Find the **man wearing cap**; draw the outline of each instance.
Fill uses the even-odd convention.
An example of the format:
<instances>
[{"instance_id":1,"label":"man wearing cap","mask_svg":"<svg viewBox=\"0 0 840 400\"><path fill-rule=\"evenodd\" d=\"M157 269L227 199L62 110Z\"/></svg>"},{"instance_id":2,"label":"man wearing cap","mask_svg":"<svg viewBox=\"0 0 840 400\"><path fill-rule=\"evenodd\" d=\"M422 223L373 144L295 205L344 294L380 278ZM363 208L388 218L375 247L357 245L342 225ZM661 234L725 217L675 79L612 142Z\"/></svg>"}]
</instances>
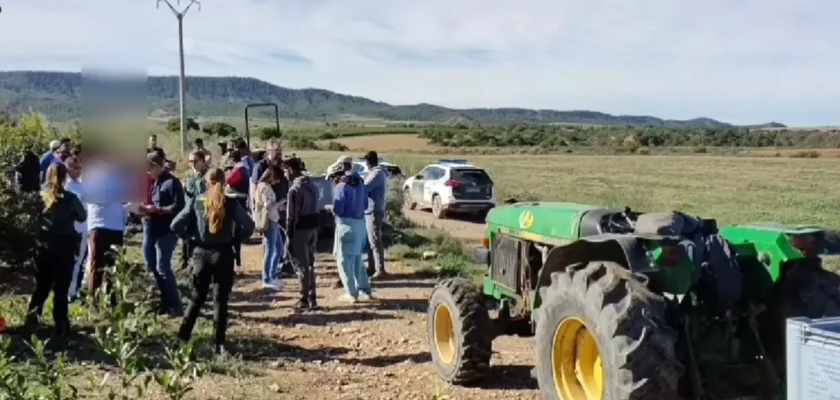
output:
<instances>
[{"instance_id":1,"label":"man wearing cap","mask_svg":"<svg viewBox=\"0 0 840 400\"><path fill-rule=\"evenodd\" d=\"M50 149L41 156L40 163L41 183L44 183L46 171L53 163L57 162L59 154L69 153L69 146L71 142L69 138L63 138L60 140L52 140L49 145ZM63 159L59 159L58 161L63 162Z\"/></svg>"},{"instance_id":2,"label":"man wearing cap","mask_svg":"<svg viewBox=\"0 0 840 400\"><path fill-rule=\"evenodd\" d=\"M181 301L172 267L172 258L179 239L171 229L171 225L174 218L185 206L185 195L183 187L180 181L166 169L165 158L158 153L150 153L147 157L149 176L154 179L151 203L140 206L140 210L145 216L145 227L150 231L144 236L143 251L144 259L147 267L153 274L161 294L161 311L174 316L183 315Z\"/></svg>"},{"instance_id":3,"label":"man wearing cap","mask_svg":"<svg viewBox=\"0 0 840 400\"><path fill-rule=\"evenodd\" d=\"M369 170L365 175L364 180L365 187L369 200L365 215L368 243L367 253L368 257L367 273L374 279L382 278L386 273L384 264L385 258L382 236L382 228L385 218L385 210L387 175L385 170L379 164L377 151L369 151L364 157Z\"/></svg>"}]
</instances>

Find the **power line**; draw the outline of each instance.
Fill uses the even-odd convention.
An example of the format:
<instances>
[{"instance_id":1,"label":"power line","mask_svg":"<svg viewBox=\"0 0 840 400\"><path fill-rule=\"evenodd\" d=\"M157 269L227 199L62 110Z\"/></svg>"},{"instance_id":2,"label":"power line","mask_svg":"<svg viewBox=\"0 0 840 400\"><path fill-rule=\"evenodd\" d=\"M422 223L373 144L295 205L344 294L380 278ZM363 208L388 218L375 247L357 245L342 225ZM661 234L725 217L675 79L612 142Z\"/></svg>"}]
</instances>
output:
<instances>
[{"instance_id":1,"label":"power line","mask_svg":"<svg viewBox=\"0 0 840 400\"><path fill-rule=\"evenodd\" d=\"M200 12L201 8L201 3L196 0L191 0L183 10L179 11L171 4L169 0L157 0L156 8L159 8L161 2L165 3L170 9L175 16L178 22L179 45L180 67L179 85L180 103L180 120L181 152L183 157L187 151L186 118L186 103L185 80L185 67L184 56L183 33L183 20L189 10L194 4L198 5ZM180 0L177 0L177 3L180 7Z\"/></svg>"}]
</instances>

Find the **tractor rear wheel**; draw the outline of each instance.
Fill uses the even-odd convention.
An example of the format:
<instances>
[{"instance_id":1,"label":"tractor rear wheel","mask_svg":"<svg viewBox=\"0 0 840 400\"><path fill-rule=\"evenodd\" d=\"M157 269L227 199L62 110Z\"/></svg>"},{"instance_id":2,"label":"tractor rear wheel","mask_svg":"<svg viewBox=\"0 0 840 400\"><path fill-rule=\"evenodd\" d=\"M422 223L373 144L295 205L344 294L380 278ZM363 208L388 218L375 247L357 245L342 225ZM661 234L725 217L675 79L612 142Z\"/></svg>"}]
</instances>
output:
<instances>
[{"instance_id":1,"label":"tractor rear wheel","mask_svg":"<svg viewBox=\"0 0 840 400\"><path fill-rule=\"evenodd\" d=\"M664 299L647 288L645 279L612 262L590 262L570 265L564 272L553 272L550 285L540 289L541 305L536 312L536 341L537 375L542 399L587 400L639 400L678 399L678 383L684 369L674 352L678 335L667 323L665 317L666 305Z\"/></svg>"},{"instance_id":2,"label":"tractor rear wheel","mask_svg":"<svg viewBox=\"0 0 840 400\"><path fill-rule=\"evenodd\" d=\"M470 281L463 278L451 278L438 283L430 298L427 319L428 329L427 333L433 362L442 378L452 384L468 384L477 382L484 377L489 369L489 364L492 352L492 327L489 314L484 304L482 293Z\"/></svg>"},{"instance_id":3,"label":"tractor rear wheel","mask_svg":"<svg viewBox=\"0 0 840 400\"><path fill-rule=\"evenodd\" d=\"M823 268L821 259L816 258L798 261L788 269L786 274L771 291L767 305L768 309L763 315L759 315L760 330L765 350L783 379L786 368L786 358L785 341L786 319L796 317L819 318L840 316L840 276Z\"/></svg>"}]
</instances>

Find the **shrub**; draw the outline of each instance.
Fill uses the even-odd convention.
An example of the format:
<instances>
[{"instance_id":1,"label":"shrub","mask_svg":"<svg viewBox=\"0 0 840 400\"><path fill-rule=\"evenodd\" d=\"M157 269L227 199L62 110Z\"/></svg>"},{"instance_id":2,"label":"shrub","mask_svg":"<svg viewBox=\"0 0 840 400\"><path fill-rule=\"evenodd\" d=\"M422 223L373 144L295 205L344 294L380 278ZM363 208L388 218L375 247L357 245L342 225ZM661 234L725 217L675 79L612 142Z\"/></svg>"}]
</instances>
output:
<instances>
[{"instance_id":1,"label":"shrub","mask_svg":"<svg viewBox=\"0 0 840 400\"><path fill-rule=\"evenodd\" d=\"M788 157L795 158L810 158L812 159L821 157L821 153L815 150L809 150L807 151L800 151L790 154L790 156Z\"/></svg>"},{"instance_id":2,"label":"shrub","mask_svg":"<svg viewBox=\"0 0 840 400\"><path fill-rule=\"evenodd\" d=\"M349 150L349 147L339 142L329 141L326 149L329 151L345 151Z\"/></svg>"},{"instance_id":3,"label":"shrub","mask_svg":"<svg viewBox=\"0 0 840 400\"><path fill-rule=\"evenodd\" d=\"M180 131L180 118L174 118L167 121L166 129L171 132L176 132ZM201 130L199 124L192 118L187 118L186 120L185 129L188 131L193 130L197 131Z\"/></svg>"},{"instance_id":4,"label":"shrub","mask_svg":"<svg viewBox=\"0 0 840 400\"><path fill-rule=\"evenodd\" d=\"M20 266L28 262L31 258L38 215L42 207L39 194L23 194L15 188L12 171L24 152L32 151L39 155L47 149L49 141L57 137L56 132L50 128L44 119L34 114L27 114L22 116L16 126L0 125L0 168L4 173L3 179L0 179L0 264L15 267Z\"/></svg>"},{"instance_id":5,"label":"shrub","mask_svg":"<svg viewBox=\"0 0 840 400\"><path fill-rule=\"evenodd\" d=\"M213 136L223 137L227 137L237 132L236 127L226 123L222 122L213 122L215 123L205 124L202 130L205 134Z\"/></svg>"},{"instance_id":6,"label":"shrub","mask_svg":"<svg viewBox=\"0 0 840 400\"><path fill-rule=\"evenodd\" d=\"M290 147L297 149L308 150L318 150L320 149L316 142L310 137L298 136L292 136L288 138L287 143Z\"/></svg>"},{"instance_id":7,"label":"shrub","mask_svg":"<svg viewBox=\"0 0 840 400\"><path fill-rule=\"evenodd\" d=\"M267 126L260 129L259 134L259 138L266 141L272 139L278 139L282 137L282 132L275 126Z\"/></svg>"}]
</instances>

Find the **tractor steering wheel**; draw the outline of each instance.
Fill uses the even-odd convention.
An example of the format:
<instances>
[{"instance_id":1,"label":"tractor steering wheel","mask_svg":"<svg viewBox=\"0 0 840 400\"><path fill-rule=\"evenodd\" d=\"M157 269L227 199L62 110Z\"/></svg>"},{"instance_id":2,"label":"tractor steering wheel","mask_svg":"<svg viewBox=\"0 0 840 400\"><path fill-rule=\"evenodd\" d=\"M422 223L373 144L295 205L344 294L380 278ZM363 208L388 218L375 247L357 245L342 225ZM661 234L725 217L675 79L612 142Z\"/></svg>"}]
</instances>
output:
<instances>
[{"instance_id":1,"label":"tractor steering wheel","mask_svg":"<svg viewBox=\"0 0 840 400\"><path fill-rule=\"evenodd\" d=\"M613 233L630 233L634 232L635 224L633 220L630 215L630 209L626 208L623 212L611 214L608 219L608 223L609 231Z\"/></svg>"}]
</instances>

